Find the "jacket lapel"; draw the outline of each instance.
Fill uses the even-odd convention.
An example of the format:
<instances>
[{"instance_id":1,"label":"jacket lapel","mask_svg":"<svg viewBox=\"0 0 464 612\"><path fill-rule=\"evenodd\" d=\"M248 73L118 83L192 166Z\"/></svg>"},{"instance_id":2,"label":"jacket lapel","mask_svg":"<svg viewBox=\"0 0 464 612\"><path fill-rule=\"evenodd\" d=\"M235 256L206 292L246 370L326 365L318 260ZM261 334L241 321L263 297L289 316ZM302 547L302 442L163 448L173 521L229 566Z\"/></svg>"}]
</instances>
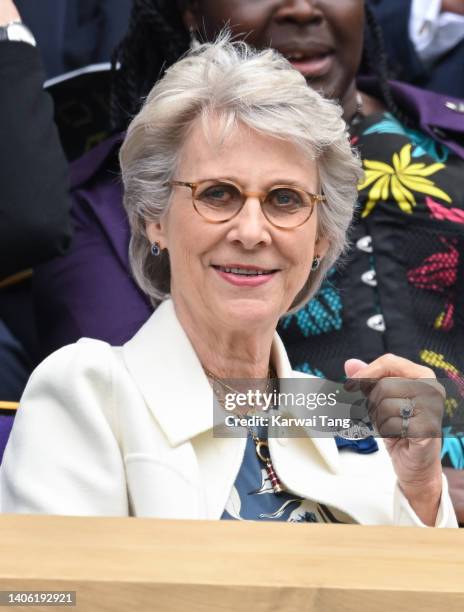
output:
<instances>
[{"instance_id":1,"label":"jacket lapel","mask_svg":"<svg viewBox=\"0 0 464 612\"><path fill-rule=\"evenodd\" d=\"M338 472L334 473L329 470L319 447L314 444L315 438L301 437L282 440L270 438L269 445L275 469L286 488L298 496L337 508L350 515L357 522L363 524L378 524L383 522L387 524L391 522L395 477L388 454L381 440L377 440L379 444L379 451L368 455L363 455L349 451L341 451Z\"/></svg>"},{"instance_id":2,"label":"jacket lapel","mask_svg":"<svg viewBox=\"0 0 464 612\"><path fill-rule=\"evenodd\" d=\"M174 447L212 428L213 400L213 393L190 341L177 320L172 301L168 300L160 305L155 312L134 337L123 346L123 353L126 364L152 413L170 443Z\"/></svg>"},{"instance_id":3,"label":"jacket lapel","mask_svg":"<svg viewBox=\"0 0 464 612\"><path fill-rule=\"evenodd\" d=\"M273 342L272 359L277 374L280 380L280 393L289 393L296 390L294 384L295 379L302 378L308 381L308 375L292 370L286 351L280 337L276 334ZM314 436L314 431L308 428L306 431L312 445L319 455L318 460L323 462L330 471L334 473L338 472L339 462L339 453L333 436L321 437ZM315 392L318 385L323 386L326 382L316 377L311 377L311 390ZM289 416L309 416L311 413L301 414L297 414L295 409L289 408ZM287 446L287 441L285 438L280 446Z\"/></svg>"},{"instance_id":4,"label":"jacket lapel","mask_svg":"<svg viewBox=\"0 0 464 612\"><path fill-rule=\"evenodd\" d=\"M269 438L269 448L273 464L280 479L288 490L301 497L338 508L353 517L356 522L363 524L377 524L383 520L387 525L391 520L395 477L388 454L382 440L378 439L379 451L366 456L349 451L339 451L333 435L318 436L312 428L306 428L307 437L303 436L301 430L297 432L298 437ZM276 336L274 343L273 361L280 379L281 393L290 392L295 378L308 376L292 370L280 338ZM318 392L319 385L324 392L327 381L315 377L311 382L311 392ZM289 416L306 416L296 409L289 408ZM336 414L342 413L339 406Z\"/></svg>"},{"instance_id":5,"label":"jacket lapel","mask_svg":"<svg viewBox=\"0 0 464 612\"><path fill-rule=\"evenodd\" d=\"M150 411L172 447L192 444L195 452L198 478L197 486L203 499L199 506L206 509L206 516L202 515L192 518L220 518L243 459L246 442L245 437L231 438L215 437L213 431L213 392L199 360L188 338L178 321L172 300L165 300L140 330L123 348L123 357L127 367L141 392Z\"/></svg>"}]
</instances>

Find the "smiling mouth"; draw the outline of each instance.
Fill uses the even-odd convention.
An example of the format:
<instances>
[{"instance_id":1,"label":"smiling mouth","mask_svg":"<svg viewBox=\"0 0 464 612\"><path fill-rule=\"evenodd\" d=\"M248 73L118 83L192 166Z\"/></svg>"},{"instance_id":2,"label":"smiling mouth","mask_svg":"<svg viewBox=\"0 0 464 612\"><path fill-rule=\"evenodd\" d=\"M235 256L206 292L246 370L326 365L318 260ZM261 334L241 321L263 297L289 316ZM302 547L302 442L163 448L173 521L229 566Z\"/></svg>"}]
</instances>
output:
<instances>
[{"instance_id":1,"label":"smiling mouth","mask_svg":"<svg viewBox=\"0 0 464 612\"><path fill-rule=\"evenodd\" d=\"M225 266L213 265L212 267L217 270L225 273L234 274L242 276L260 276L269 275L274 273L279 270L273 269L261 269L249 268L229 267Z\"/></svg>"},{"instance_id":2,"label":"smiling mouth","mask_svg":"<svg viewBox=\"0 0 464 612\"><path fill-rule=\"evenodd\" d=\"M297 70L307 77L314 77L323 76L329 72L332 66L334 56L334 52L328 49L327 50L315 51L310 53L301 51L289 52L284 54L286 58L292 65Z\"/></svg>"}]
</instances>

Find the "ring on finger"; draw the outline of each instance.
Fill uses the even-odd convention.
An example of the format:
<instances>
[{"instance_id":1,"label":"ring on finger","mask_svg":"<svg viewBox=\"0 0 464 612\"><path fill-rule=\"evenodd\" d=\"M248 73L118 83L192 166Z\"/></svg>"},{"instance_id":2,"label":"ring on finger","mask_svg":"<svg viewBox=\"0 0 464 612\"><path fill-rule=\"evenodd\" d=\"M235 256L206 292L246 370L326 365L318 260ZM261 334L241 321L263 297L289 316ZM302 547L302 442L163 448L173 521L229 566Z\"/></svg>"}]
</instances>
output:
<instances>
[{"instance_id":1,"label":"ring on finger","mask_svg":"<svg viewBox=\"0 0 464 612\"><path fill-rule=\"evenodd\" d=\"M402 418L402 425L401 436L402 438L407 437L410 418L413 417L415 404L413 398L405 398L403 404L400 408L400 415Z\"/></svg>"}]
</instances>

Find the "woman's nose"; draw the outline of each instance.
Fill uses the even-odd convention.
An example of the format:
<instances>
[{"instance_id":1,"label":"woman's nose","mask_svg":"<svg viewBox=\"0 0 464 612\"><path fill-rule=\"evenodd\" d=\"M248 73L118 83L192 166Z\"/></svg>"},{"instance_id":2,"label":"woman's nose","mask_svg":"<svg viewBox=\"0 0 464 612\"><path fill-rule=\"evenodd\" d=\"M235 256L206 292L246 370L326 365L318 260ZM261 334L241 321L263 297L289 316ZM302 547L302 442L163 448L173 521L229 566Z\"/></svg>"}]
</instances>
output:
<instances>
[{"instance_id":1,"label":"woman's nose","mask_svg":"<svg viewBox=\"0 0 464 612\"><path fill-rule=\"evenodd\" d=\"M264 245L270 244L272 240L270 231L271 227L262 210L261 204L257 196L248 196L238 215L231 220L232 225L228 233L229 240L239 242L247 249L252 249Z\"/></svg>"},{"instance_id":2,"label":"woman's nose","mask_svg":"<svg viewBox=\"0 0 464 612\"><path fill-rule=\"evenodd\" d=\"M292 21L300 23L308 23L322 20L322 15L319 4L316 0L284 0L281 5L277 13L278 18L284 21Z\"/></svg>"}]
</instances>

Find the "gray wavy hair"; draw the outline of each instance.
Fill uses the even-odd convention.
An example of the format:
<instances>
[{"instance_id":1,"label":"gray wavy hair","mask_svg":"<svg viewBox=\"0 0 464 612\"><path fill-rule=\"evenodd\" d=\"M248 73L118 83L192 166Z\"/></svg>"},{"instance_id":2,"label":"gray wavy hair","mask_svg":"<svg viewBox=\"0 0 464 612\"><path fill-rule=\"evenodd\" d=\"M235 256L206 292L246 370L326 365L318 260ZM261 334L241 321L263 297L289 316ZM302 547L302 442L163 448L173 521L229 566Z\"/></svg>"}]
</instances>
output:
<instances>
[{"instance_id":1,"label":"gray wavy hair","mask_svg":"<svg viewBox=\"0 0 464 612\"><path fill-rule=\"evenodd\" d=\"M318 269L311 272L304 287L294 299L289 312L298 310L315 294L325 275L346 248L346 235L357 199L357 184L362 175L360 160L350 147L341 107L333 101L326 100L308 86L303 76L293 68L287 60L273 50L256 51L243 42L231 42L226 33L215 42L202 45L171 66L150 92L141 109L130 124L120 152L120 162L125 192L124 203L131 225L130 260L135 280L155 305L167 297L170 290L169 254L164 250L159 257L152 257L145 229L146 221L158 221L169 207L171 188L165 184L174 177L183 143L194 122L201 119L206 129L212 114L220 116L225 136L239 121L260 133L293 142L309 159L317 159L322 190L328 201L318 207L318 221L317 236L328 238L329 248Z\"/></svg>"}]
</instances>

